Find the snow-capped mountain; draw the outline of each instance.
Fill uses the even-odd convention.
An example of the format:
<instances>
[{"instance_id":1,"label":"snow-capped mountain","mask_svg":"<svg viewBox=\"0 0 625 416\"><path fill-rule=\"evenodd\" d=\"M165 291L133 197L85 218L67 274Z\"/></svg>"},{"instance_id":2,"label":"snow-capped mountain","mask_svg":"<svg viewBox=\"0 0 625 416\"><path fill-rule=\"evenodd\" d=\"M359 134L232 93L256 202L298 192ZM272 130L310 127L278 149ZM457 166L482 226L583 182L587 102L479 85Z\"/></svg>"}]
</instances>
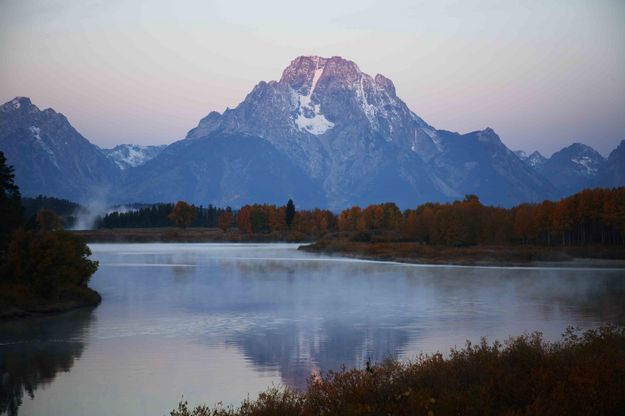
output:
<instances>
[{"instance_id":1,"label":"snow-capped mountain","mask_svg":"<svg viewBox=\"0 0 625 416\"><path fill-rule=\"evenodd\" d=\"M50 109L41 110L25 97L18 97L0 106L0 150L4 152L9 164L15 167L16 181L24 196L35 196L41 194L69 199L75 201L84 201L94 196L107 193L119 176L119 168L103 154L98 147L92 144L72 127L65 116Z\"/></svg>"},{"instance_id":2,"label":"snow-capped mountain","mask_svg":"<svg viewBox=\"0 0 625 416\"><path fill-rule=\"evenodd\" d=\"M507 204L549 197L556 191L550 184L518 160L491 129L464 135L437 130L411 111L398 96L391 80L379 74L372 76L362 72L354 62L338 57L301 56L295 59L284 71L279 81L260 82L240 105L221 114L212 112L187 134L187 140L209 139L225 134L241 133L258 136L269 142L304 170L322 190L332 208L341 208L349 205L394 200L402 206L410 206L429 200L447 200L473 193L483 196L485 202Z\"/></svg>"},{"instance_id":3,"label":"snow-capped mountain","mask_svg":"<svg viewBox=\"0 0 625 416\"><path fill-rule=\"evenodd\" d=\"M121 145L113 149L99 149L75 131L64 116L50 109L41 111L26 98L17 98L3 105L0 112L0 147L16 170L17 181L25 195L45 194L81 201L89 199L95 191L112 203L176 201L182 199L194 203L238 207L248 203L282 203L292 197L301 208L326 207L337 210L348 206L393 201L404 209L428 201L447 201L475 193L485 203L509 206L522 202L539 201L573 193L584 187L621 184L625 181L622 169L625 147L623 143L611 155L607 162L591 148L578 144L565 148L547 160L536 151L530 155L509 150L492 128L462 134L436 129L414 113L399 97L391 80L379 74L372 76L362 72L355 63L339 57L302 56L295 59L283 72L279 81L259 82L239 105L222 113L211 112L181 140L166 147Z\"/></svg>"},{"instance_id":4,"label":"snow-capped mountain","mask_svg":"<svg viewBox=\"0 0 625 416\"><path fill-rule=\"evenodd\" d=\"M120 169L124 170L132 167L136 167L144 164L159 154L167 146L165 145L156 146L150 145L149 146L130 144L120 144L111 149L101 149L105 155L119 166Z\"/></svg>"},{"instance_id":5,"label":"snow-capped mountain","mask_svg":"<svg viewBox=\"0 0 625 416\"><path fill-rule=\"evenodd\" d=\"M546 162L541 165L536 166L536 170L544 176L557 187L562 196L571 194L588 187L600 186L600 173L604 169L606 161L604 157L591 147L580 143L575 143L553 154Z\"/></svg>"},{"instance_id":6,"label":"snow-capped mountain","mask_svg":"<svg viewBox=\"0 0 625 416\"><path fill-rule=\"evenodd\" d=\"M536 151L528 155L525 151L522 150L514 151L514 152L520 159L533 168L535 168L545 163L548 160L540 152Z\"/></svg>"}]
</instances>

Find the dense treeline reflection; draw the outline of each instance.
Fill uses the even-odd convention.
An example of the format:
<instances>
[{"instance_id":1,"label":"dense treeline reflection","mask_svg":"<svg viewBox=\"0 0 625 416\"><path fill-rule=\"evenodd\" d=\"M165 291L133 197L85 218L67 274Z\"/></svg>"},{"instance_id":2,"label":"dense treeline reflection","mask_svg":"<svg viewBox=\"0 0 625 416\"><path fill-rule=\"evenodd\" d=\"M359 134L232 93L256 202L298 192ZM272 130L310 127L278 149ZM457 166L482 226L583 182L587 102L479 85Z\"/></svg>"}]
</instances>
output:
<instances>
[{"instance_id":1,"label":"dense treeline reflection","mask_svg":"<svg viewBox=\"0 0 625 416\"><path fill-rule=\"evenodd\" d=\"M85 347L83 332L92 324L93 318L91 309L83 309L65 314L62 320L54 317L30 319L26 321L13 321L0 323L0 414L17 415L25 395L33 398L37 389L42 386L53 381L59 372L68 372L73 367L74 363L82 354Z\"/></svg>"}]
</instances>

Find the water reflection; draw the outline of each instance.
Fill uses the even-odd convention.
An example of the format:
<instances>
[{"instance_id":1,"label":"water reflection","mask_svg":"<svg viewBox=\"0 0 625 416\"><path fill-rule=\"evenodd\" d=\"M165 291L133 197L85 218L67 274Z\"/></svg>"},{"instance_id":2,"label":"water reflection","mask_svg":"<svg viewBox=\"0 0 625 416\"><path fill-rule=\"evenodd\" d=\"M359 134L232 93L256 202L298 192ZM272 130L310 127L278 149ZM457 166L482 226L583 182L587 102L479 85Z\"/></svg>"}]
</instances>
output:
<instances>
[{"instance_id":1,"label":"water reflection","mask_svg":"<svg viewBox=\"0 0 625 416\"><path fill-rule=\"evenodd\" d=\"M367 360L381 361L387 358L396 357L409 340L408 331L398 328L377 328L369 326L356 326L337 321L298 323L287 322L272 328L257 326L228 338L227 342L240 348L249 360L260 369L278 369L283 383L298 388L304 388L311 374L318 374L320 370L338 369L343 366L354 367L362 367Z\"/></svg>"},{"instance_id":2,"label":"water reflection","mask_svg":"<svg viewBox=\"0 0 625 416\"><path fill-rule=\"evenodd\" d=\"M103 295L103 302L94 312L98 322L89 315L66 315L34 325L16 323L12 331L0 326L2 337L3 409L15 409L24 395L47 382L51 386L21 407L25 414L73 414L62 402L79 387L80 396L72 396L75 414L142 414L163 412L177 403L182 393L192 401L236 403L278 381L301 389L312 373L346 367L363 367L366 360L379 361L390 357L413 358L421 352L446 352L468 340L478 341L481 336L502 340L525 331L541 330L547 339L557 339L569 324L586 328L624 319L625 276L623 270L579 270L456 268L397 265L318 256L300 252L293 245L111 244L91 247L101 266L91 285ZM60 371L69 371L77 357L83 357L66 378L53 377ZM93 380L105 374L106 385ZM93 400L102 400L103 406L92 406Z\"/></svg>"},{"instance_id":3,"label":"water reflection","mask_svg":"<svg viewBox=\"0 0 625 416\"><path fill-rule=\"evenodd\" d=\"M0 414L17 415L19 407L22 403L25 394L34 399L37 388L51 383L59 372L68 372L83 352L85 346L83 334L85 330L93 321L92 309L83 309L63 314L66 319L48 318L35 318L24 321L13 321L0 324Z\"/></svg>"}]
</instances>

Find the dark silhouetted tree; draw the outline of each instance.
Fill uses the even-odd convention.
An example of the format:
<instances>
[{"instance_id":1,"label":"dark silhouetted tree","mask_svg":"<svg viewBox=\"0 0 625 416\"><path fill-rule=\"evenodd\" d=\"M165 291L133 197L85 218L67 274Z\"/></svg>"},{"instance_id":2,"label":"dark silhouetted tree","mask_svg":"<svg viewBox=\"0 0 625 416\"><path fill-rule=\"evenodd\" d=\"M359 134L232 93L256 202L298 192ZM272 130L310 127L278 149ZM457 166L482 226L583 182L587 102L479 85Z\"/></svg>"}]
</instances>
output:
<instances>
[{"instance_id":1,"label":"dark silhouetted tree","mask_svg":"<svg viewBox=\"0 0 625 416\"><path fill-rule=\"evenodd\" d=\"M3 152L0 152L0 262L4 255L12 234L22 223L22 217L23 211L20 192L18 187L14 182L14 172L13 167L8 165Z\"/></svg>"},{"instance_id":2,"label":"dark silhouetted tree","mask_svg":"<svg viewBox=\"0 0 625 416\"><path fill-rule=\"evenodd\" d=\"M58 215L54 211L47 209L42 209L37 213L36 220L38 226L40 230L45 231L51 231L56 230L60 228L60 220Z\"/></svg>"},{"instance_id":3,"label":"dark silhouetted tree","mask_svg":"<svg viewBox=\"0 0 625 416\"><path fill-rule=\"evenodd\" d=\"M289 199L286 206L285 217L285 221L288 227L291 228L291 226L295 217L295 206L292 200L293 199Z\"/></svg>"},{"instance_id":4,"label":"dark silhouetted tree","mask_svg":"<svg viewBox=\"0 0 625 416\"><path fill-rule=\"evenodd\" d=\"M81 237L62 230L50 232L26 231L19 229L15 233L8 250L7 257L7 264L9 279L15 283L31 287L40 295L49 297L55 295L58 289L69 286L86 286L90 277L98 269L98 262L89 260L90 249Z\"/></svg>"}]
</instances>

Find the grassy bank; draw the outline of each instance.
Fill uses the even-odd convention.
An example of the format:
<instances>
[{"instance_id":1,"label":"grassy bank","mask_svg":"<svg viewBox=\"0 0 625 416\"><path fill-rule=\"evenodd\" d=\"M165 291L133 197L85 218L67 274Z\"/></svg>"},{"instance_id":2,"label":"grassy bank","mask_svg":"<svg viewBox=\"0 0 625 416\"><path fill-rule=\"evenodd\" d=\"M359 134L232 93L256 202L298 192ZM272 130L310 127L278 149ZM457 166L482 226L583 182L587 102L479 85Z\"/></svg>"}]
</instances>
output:
<instances>
[{"instance_id":1,"label":"grassy bank","mask_svg":"<svg viewBox=\"0 0 625 416\"><path fill-rule=\"evenodd\" d=\"M99 293L88 287L84 286L69 286L57 289L54 295L42 296L27 286L15 284L0 284L0 321L63 312L78 308L84 307L97 306L101 301L101 297Z\"/></svg>"},{"instance_id":2,"label":"grassy bank","mask_svg":"<svg viewBox=\"0 0 625 416\"><path fill-rule=\"evenodd\" d=\"M105 228L90 230L71 231L74 235L79 235L91 243L114 243L133 242L137 243L160 242L198 243L205 242L304 242L312 240L308 235L294 231L277 231L269 233L244 233L236 229L231 229L225 232L218 228L193 227L184 229L172 227L158 227L156 228Z\"/></svg>"},{"instance_id":3,"label":"grassy bank","mask_svg":"<svg viewBox=\"0 0 625 416\"><path fill-rule=\"evenodd\" d=\"M451 351L448 359L439 354L421 357L410 363L389 361L363 369L347 369L337 372L331 372L311 379L306 390L299 392L286 388L274 388L263 393L255 400L245 400L239 408L210 407L202 406L192 409L184 402L169 414L177 416L338 415L608 415L625 414L625 335L625 328L610 327L581 333L569 329L558 343L546 343L538 333L514 338L503 344L486 342Z\"/></svg>"},{"instance_id":4,"label":"grassy bank","mask_svg":"<svg viewBox=\"0 0 625 416\"><path fill-rule=\"evenodd\" d=\"M617 246L606 246L596 245L575 247L520 245L482 245L462 247L427 245L415 242L389 241L380 240L366 241L355 241L354 236L336 236L320 239L311 244L299 247L304 251L335 255L347 256L366 259L424 264L487 265L514 266L530 265L535 263L568 262L592 266L625 266L625 248Z\"/></svg>"}]
</instances>

